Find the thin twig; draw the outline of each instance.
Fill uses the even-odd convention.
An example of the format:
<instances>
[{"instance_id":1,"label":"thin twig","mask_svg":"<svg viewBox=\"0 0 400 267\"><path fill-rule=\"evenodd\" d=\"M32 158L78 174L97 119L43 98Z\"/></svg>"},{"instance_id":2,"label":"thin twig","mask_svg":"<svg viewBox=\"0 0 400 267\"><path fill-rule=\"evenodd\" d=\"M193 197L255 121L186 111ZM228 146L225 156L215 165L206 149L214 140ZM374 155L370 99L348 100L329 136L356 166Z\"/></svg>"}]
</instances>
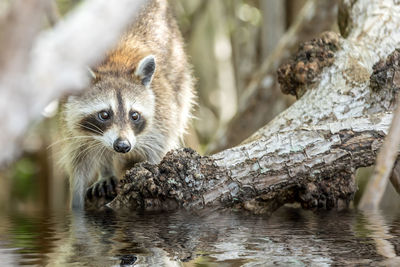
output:
<instances>
[{"instance_id":1,"label":"thin twig","mask_svg":"<svg viewBox=\"0 0 400 267\"><path fill-rule=\"evenodd\" d=\"M362 197L358 207L363 210L376 210L379 206L381 200L386 189L387 184L398 153L398 148L400 144L400 106L398 102L398 104L388 134L385 138L384 143L378 155L373 175L368 183L365 191Z\"/></svg>"}]
</instances>

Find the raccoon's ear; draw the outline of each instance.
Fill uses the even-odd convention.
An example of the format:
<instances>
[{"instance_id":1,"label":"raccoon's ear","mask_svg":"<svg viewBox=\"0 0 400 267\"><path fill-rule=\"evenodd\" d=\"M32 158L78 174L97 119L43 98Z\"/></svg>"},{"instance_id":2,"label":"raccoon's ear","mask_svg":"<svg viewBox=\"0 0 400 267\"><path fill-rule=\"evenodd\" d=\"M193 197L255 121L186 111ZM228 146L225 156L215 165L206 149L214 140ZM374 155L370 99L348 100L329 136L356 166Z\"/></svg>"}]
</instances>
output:
<instances>
[{"instance_id":1,"label":"raccoon's ear","mask_svg":"<svg viewBox=\"0 0 400 267\"><path fill-rule=\"evenodd\" d=\"M149 55L142 59L139 63L137 68L134 74L140 78L143 85L147 87L149 86L152 80L155 70L156 66L155 59L154 55Z\"/></svg>"}]
</instances>

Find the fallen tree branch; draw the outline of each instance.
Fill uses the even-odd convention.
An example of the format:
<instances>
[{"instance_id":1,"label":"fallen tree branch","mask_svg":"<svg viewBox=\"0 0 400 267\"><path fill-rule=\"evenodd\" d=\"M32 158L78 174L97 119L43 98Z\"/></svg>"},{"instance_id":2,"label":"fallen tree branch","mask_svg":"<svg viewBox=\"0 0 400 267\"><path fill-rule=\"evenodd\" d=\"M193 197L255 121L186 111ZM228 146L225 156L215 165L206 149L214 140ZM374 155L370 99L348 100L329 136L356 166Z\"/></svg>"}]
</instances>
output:
<instances>
[{"instance_id":1,"label":"fallen tree branch","mask_svg":"<svg viewBox=\"0 0 400 267\"><path fill-rule=\"evenodd\" d=\"M229 149L209 157L201 157L195 151L184 149L168 153L159 166L142 163L129 171L121 188L122 192L109 205L114 208L129 207L148 210L167 210L182 207L190 209L208 207L232 207L237 205L255 212L270 212L285 203L297 201L307 208L323 207L328 208L342 206L351 199L356 187L352 176L357 168L373 165L379 147L391 122L392 115L390 113L373 115L310 127L300 127L293 131L280 132L272 136L261 138L241 146Z\"/></svg>"},{"instance_id":2,"label":"fallen tree branch","mask_svg":"<svg viewBox=\"0 0 400 267\"><path fill-rule=\"evenodd\" d=\"M293 66L301 66L293 69L302 82L291 89L301 98L267 125L259 130L238 147L226 150L210 157L201 157L188 150L171 152L158 167L144 163L136 167L129 172L118 196L109 206L116 208L127 207L150 209L168 209L182 207L190 208L208 206L222 207L238 205L256 212L270 212L286 202L299 201L306 207L336 207L351 200L356 188L354 184L354 174L357 168L373 164L376 154L389 127L392 118L393 100L398 91L391 88L380 88L380 90L370 90L370 78L374 64L380 60L384 59L400 45L400 2L392 0L358 0L348 7L348 39L343 39L333 33L325 33L320 40L314 40L303 47L304 51L316 51L317 63L313 56L296 57ZM282 70L281 79L292 79L293 73L286 74ZM333 43L337 53L317 53L331 49ZM313 74L309 80L308 73Z\"/></svg>"}]
</instances>

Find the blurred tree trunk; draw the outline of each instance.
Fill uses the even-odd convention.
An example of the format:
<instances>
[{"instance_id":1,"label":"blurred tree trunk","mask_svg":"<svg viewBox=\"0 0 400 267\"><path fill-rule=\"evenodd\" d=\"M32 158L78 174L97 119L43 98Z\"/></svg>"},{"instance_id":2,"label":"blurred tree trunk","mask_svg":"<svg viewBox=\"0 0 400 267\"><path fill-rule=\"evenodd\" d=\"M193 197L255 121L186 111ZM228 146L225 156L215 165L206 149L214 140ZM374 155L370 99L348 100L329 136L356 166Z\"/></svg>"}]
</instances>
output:
<instances>
[{"instance_id":1,"label":"blurred tree trunk","mask_svg":"<svg viewBox=\"0 0 400 267\"><path fill-rule=\"evenodd\" d=\"M204 143L208 142L209 136L212 136L218 124L218 101L215 101L218 87L218 73L216 63L216 57L214 47L216 32L214 25L216 23L215 18L221 17L225 17L225 14L215 14L222 11L221 9L216 10L212 10L211 5L216 6L215 1L204 1L202 8L196 12L196 19L191 20L192 23L182 30L186 32L187 44L187 49L191 59L197 79L198 97L199 106L196 111L196 115L199 119L195 120L194 123L199 135L200 142ZM184 5L189 5L189 1L184 1Z\"/></svg>"},{"instance_id":2,"label":"blurred tree trunk","mask_svg":"<svg viewBox=\"0 0 400 267\"><path fill-rule=\"evenodd\" d=\"M252 74L259 64L260 56L260 45L261 37L260 39L261 28L263 27L263 23L261 10L254 6L249 5L248 1L238 0L234 0L230 6L233 19L231 23L233 23L231 37L231 41L233 50L233 54L235 74L236 90L237 96L240 96L244 90L247 83ZM237 98L235 101L235 109L237 104ZM246 16L247 13L252 15Z\"/></svg>"},{"instance_id":3,"label":"blurred tree trunk","mask_svg":"<svg viewBox=\"0 0 400 267\"><path fill-rule=\"evenodd\" d=\"M290 54L294 53L297 48L298 43L314 38L324 31L331 29L336 21L337 11L337 2L330 0L308 0L287 32L279 41L273 51L263 62L248 82L246 87L239 100L238 112L225 128L221 129L214 141L210 145L208 151L210 153L220 151L238 144L259 128L268 122L288 106L293 100L287 97L282 97L277 80L276 68L286 60Z\"/></svg>"},{"instance_id":4,"label":"blurred tree trunk","mask_svg":"<svg viewBox=\"0 0 400 267\"><path fill-rule=\"evenodd\" d=\"M239 13L239 18L234 20L235 26L235 30L232 35L232 42L237 93L239 98L244 92L255 71L272 52L284 33L286 28L286 7L284 1L264 0L259 0L259 19L243 21L245 18L240 18L240 10L246 7L254 11L253 18L257 14L254 7L250 7L242 1L236 0L232 6L232 13ZM226 127L226 121L221 127Z\"/></svg>"},{"instance_id":5,"label":"blurred tree trunk","mask_svg":"<svg viewBox=\"0 0 400 267\"><path fill-rule=\"evenodd\" d=\"M158 166L142 163L129 171L118 195L109 205L114 208L131 207L139 209L160 209L218 207L240 207L256 212L270 212L285 203L297 201L307 208L327 207L341 207L351 200L356 189L354 175L357 168L372 165L392 120L393 103L399 88L394 85L391 69L400 61L393 52L400 44L400 5L397 1L357 0L346 6L346 21L347 39L343 39L334 33L325 33L319 38L303 45L294 59L279 69L279 78L285 92L297 95L300 99L240 145L209 157L202 157L190 150L171 151Z\"/></svg>"},{"instance_id":6,"label":"blurred tree trunk","mask_svg":"<svg viewBox=\"0 0 400 267\"><path fill-rule=\"evenodd\" d=\"M287 25L289 25L293 24L295 20L296 20L300 10L304 7L305 3L309 0L286 0L286 14L287 12L286 21ZM336 2L336 0L332 0L331 2Z\"/></svg>"},{"instance_id":7,"label":"blurred tree trunk","mask_svg":"<svg viewBox=\"0 0 400 267\"><path fill-rule=\"evenodd\" d=\"M261 40L261 58L264 59L268 57L272 53L285 31L286 27L286 18L285 3L284 1L268 0L261 0L260 4L262 15Z\"/></svg>"}]
</instances>

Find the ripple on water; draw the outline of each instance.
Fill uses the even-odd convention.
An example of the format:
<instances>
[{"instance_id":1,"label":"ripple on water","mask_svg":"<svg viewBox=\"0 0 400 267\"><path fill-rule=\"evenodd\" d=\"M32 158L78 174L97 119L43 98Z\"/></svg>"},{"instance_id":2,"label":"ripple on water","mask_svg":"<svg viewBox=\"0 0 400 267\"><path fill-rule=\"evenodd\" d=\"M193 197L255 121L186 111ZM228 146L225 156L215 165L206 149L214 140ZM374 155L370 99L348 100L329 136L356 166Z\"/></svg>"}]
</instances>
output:
<instances>
[{"instance_id":1,"label":"ripple on water","mask_svg":"<svg viewBox=\"0 0 400 267\"><path fill-rule=\"evenodd\" d=\"M380 213L376 214L363 214L355 211L314 213L291 208L283 208L270 217L253 216L230 213L213 213L190 214L186 212L147 214L103 212L88 214L80 213L38 214L28 215L9 213L0 217L0 261L4 266L27 265L38 265L59 266L70 265L107 266L123 264L140 264L151 266L173 265L180 262L186 265L216 266L220 265L229 266L325 266L347 264L372 265L395 262L400 251L400 215Z\"/></svg>"}]
</instances>

